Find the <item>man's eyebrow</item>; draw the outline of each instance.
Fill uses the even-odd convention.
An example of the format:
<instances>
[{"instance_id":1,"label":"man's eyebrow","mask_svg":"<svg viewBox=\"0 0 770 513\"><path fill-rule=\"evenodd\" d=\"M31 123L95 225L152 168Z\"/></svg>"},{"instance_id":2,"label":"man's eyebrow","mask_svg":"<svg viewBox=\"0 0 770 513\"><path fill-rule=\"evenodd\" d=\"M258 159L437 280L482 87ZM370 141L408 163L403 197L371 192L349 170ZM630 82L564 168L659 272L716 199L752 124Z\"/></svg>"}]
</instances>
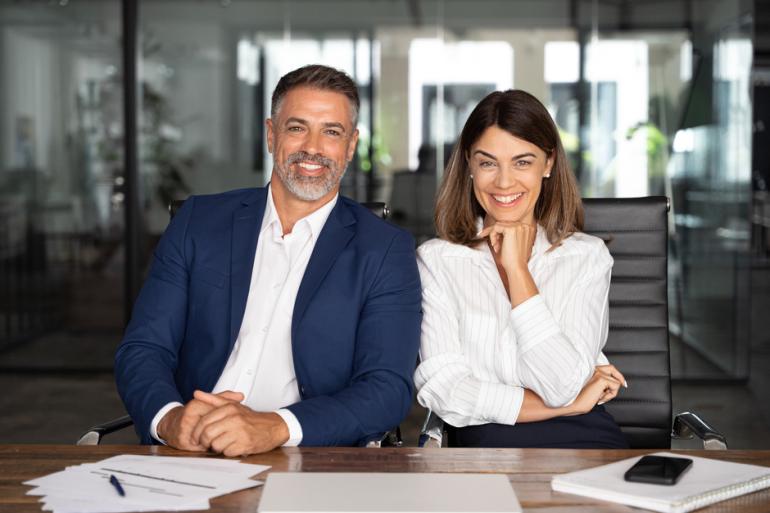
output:
<instances>
[{"instance_id":1,"label":"man's eyebrow","mask_svg":"<svg viewBox=\"0 0 770 513\"><path fill-rule=\"evenodd\" d=\"M286 119L285 124L286 125L293 123L300 124L304 126L308 126L309 122L305 119L296 117L290 117ZM338 122L326 122L322 124L324 128L336 128L340 130L344 133L346 133L345 127L342 123Z\"/></svg>"},{"instance_id":2,"label":"man's eyebrow","mask_svg":"<svg viewBox=\"0 0 770 513\"><path fill-rule=\"evenodd\" d=\"M286 119L285 124L296 123L301 124L307 126L308 124L307 120L300 118L294 117L290 117Z\"/></svg>"},{"instance_id":3,"label":"man's eyebrow","mask_svg":"<svg viewBox=\"0 0 770 513\"><path fill-rule=\"evenodd\" d=\"M327 122L322 125L326 128L337 128L341 130L344 134L346 132L345 128L343 124L338 122Z\"/></svg>"}]
</instances>

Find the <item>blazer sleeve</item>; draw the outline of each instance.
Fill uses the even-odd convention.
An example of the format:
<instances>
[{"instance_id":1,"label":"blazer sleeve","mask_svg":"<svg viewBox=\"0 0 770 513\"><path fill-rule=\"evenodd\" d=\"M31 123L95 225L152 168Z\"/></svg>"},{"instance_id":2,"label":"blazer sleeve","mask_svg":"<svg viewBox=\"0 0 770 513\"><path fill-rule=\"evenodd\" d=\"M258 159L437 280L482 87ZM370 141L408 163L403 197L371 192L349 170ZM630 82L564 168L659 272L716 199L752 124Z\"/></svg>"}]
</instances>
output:
<instances>
[{"instance_id":1,"label":"blazer sleeve","mask_svg":"<svg viewBox=\"0 0 770 513\"><path fill-rule=\"evenodd\" d=\"M171 402L184 402L173 378L177 369L179 349L184 337L187 313L188 273L185 257L186 234L196 198L190 197L173 218L155 250L150 272L135 303L131 318L115 357L115 374L118 392L135 424L135 428L143 443L151 443L150 426L152 419L161 408Z\"/></svg>"},{"instance_id":2,"label":"blazer sleeve","mask_svg":"<svg viewBox=\"0 0 770 513\"><path fill-rule=\"evenodd\" d=\"M287 408L298 418L303 430L302 446L362 445L398 425L410 410L413 388L412 375L416 362L419 343L421 318L420 281L416 263L413 238L408 233L399 231L392 239L359 315L353 366L349 385L335 394L307 398Z\"/></svg>"}]
</instances>

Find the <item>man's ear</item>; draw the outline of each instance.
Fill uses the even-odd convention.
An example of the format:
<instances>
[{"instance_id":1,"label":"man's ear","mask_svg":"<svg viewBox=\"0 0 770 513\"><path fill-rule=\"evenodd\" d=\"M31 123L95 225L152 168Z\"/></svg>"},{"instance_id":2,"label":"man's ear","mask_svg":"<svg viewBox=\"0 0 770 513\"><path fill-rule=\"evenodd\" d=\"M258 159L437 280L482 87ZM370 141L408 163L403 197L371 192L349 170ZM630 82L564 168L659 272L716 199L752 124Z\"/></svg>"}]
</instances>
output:
<instances>
[{"instance_id":1,"label":"man's ear","mask_svg":"<svg viewBox=\"0 0 770 513\"><path fill-rule=\"evenodd\" d=\"M353 160L355 153L359 136L359 131L357 128L353 133L348 147L347 156L347 161L349 162Z\"/></svg>"},{"instance_id":2,"label":"man's ear","mask_svg":"<svg viewBox=\"0 0 770 513\"><path fill-rule=\"evenodd\" d=\"M266 129L266 133L268 152L272 154L273 152L273 123L271 118L267 118L265 122Z\"/></svg>"}]
</instances>

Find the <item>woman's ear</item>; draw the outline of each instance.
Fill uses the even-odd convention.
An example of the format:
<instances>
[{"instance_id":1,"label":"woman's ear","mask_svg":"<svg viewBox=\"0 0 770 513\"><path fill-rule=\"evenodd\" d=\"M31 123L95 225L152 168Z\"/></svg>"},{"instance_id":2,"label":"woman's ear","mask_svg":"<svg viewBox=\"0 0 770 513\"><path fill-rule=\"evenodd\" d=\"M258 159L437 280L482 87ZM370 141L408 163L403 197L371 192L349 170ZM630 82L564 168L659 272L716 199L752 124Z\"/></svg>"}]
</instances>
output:
<instances>
[{"instance_id":1,"label":"woman's ear","mask_svg":"<svg viewBox=\"0 0 770 513\"><path fill-rule=\"evenodd\" d=\"M545 170L543 176L545 178L549 178L551 175L552 167L553 169L554 160L553 156L549 156L546 161Z\"/></svg>"}]
</instances>

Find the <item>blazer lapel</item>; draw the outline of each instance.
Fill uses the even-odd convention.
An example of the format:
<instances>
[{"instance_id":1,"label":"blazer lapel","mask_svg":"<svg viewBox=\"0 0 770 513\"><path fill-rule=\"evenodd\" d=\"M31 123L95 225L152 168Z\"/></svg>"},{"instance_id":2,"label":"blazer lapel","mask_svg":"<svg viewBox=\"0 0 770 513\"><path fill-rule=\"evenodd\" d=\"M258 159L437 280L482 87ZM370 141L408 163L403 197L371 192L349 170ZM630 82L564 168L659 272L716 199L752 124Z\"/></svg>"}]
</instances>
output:
<instances>
[{"instance_id":1,"label":"blazer lapel","mask_svg":"<svg viewBox=\"0 0 770 513\"><path fill-rule=\"evenodd\" d=\"M340 253L347 245L354 234L352 226L356 220L341 196L330 214L319 236L312 253L299 288L295 302L292 320L292 339L296 339L295 334L296 326L304 314L310 301L326 275Z\"/></svg>"},{"instance_id":2,"label":"blazer lapel","mask_svg":"<svg viewBox=\"0 0 770 513\"><path fill-rule=\"evenodd\" d=\"M231 286L230 331L229 346L231 351L238 334L242 322L250 287L255 255L261 222L264 215L267 197L267 188L260 188L255 191L254 195L243 201L241 206L233 213L233 223L231 247Z\"/></svg>"}]
</instances>

